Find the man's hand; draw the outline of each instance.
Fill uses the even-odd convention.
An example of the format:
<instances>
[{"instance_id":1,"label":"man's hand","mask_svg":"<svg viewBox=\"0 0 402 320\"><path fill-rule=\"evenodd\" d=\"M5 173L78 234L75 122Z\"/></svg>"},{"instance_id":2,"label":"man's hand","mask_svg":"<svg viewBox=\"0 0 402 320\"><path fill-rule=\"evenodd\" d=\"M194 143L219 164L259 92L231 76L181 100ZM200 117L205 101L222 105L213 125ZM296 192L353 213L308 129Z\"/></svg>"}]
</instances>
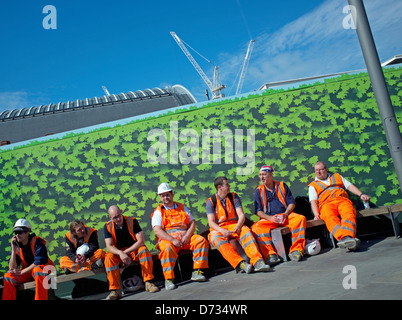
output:
<instances>
[{"instance_id":1,"label":"man's hand","mask_svg":"<svg viewBox=\"0 0 402 320\"><path fill-rule=\"evenodd\" d=\"M120 255L119 253L120 258L125 265L129 265L132 261L131 257L123 251L121 251Z\"/></svg>"}]
</instances>

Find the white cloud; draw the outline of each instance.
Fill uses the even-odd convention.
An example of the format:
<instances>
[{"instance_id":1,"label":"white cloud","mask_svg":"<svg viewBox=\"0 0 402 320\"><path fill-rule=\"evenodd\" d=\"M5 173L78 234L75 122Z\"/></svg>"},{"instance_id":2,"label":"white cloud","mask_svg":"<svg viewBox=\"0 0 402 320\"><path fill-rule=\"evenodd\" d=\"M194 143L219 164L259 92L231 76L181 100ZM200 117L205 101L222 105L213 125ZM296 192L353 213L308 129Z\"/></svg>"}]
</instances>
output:
<instances>
[{"instance_id":1,"label":"white cloud","mask_svg":"<svg viewBox=\"0 0 402 320\"><path fill-rule=\"evenodd\" d=\"M16 91L14 92L0 92L0 112L7 110L20 109L24 107L28 106L29 102L29 93L28 93L24 91Z\"/></svg>"},{"instance_id":2,"label":"white cloud","mask_svg":"<svg viewBox=\"0 0 402 320\"><path fill-rule=\"evenodd\" d=\"M21 109L25 108L29 108L33 106L39 106L45 104L47 100L49 100L46 96L41 93L33 93L21 90L19 91L10 91L0 92L0 113L7 110Z\"/></svg>"},{"instance_id":3,"label":"white cloud","mask_svg":"<svg viewBox=\"0 0 402 320\"><path fill-rule=\"evenodd\" d=\"M272 33L266 33L256 38L255 46L245 81L243 92L255 90L264 83L345 71L366 68L355 29L344 29L342 22L347 16L343 11L344 6L348 5L347 1L328 0L311 12L284 26L280 29ZM394 55L402 53L401 43L402 35L400 31L402 27L402 0L365 0L365 6L381 61L387 59ZM238 67L234 62L244 58L244 53L240 53L232 57L226 57L226 62L221 65L223 71L222 78L232 79L236 76Z\"/></svg>"}]
</instances>

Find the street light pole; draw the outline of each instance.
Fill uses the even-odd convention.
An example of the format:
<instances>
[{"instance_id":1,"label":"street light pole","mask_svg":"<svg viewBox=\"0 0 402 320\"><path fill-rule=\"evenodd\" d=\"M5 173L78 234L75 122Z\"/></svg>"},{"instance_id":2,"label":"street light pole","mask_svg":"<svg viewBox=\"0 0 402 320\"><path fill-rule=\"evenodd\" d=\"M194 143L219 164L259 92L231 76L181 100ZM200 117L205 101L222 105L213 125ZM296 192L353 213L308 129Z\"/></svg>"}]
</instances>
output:
<instances>
[{"instance_id":1,"label":"street light pole","mask_svg":"<svg viewBox=\"0 0 402 320\"><path fill-rule=\"evenodd\" d=\"M393 162L398 179L401 193L402 187L402 139L398 124L390 98L374 41L364 6L362 0L348 0L350 6L354 8L355 14L352 14L360 44L372 86L385 133Z\"/></svg>"}]
</instances>

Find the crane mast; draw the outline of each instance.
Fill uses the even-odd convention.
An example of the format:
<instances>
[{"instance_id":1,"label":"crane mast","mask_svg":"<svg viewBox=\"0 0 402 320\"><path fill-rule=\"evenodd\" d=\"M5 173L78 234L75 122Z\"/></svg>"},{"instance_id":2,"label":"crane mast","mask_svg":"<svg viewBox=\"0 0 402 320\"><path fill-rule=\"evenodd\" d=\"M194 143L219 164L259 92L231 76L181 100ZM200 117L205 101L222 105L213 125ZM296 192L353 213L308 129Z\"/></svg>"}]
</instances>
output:
<instances>
[{"instance_id":1,"label":"crane mast","mask_svg":"<svg viewBox=\"0 0 402 320\"><path fill-rule=\"evenodd\" d=\"M248 66L250 59L251 54L254 46L255 40L250 40L246 54L243 64L239 81L236 92L236 95L240 93L244 82L245 76Z\"/></svg>"},{"instance_id":2,"label":"crane mast","mask_svg":"<svg viewBox=\"0 0 402 320\"><path fill-rule=\"evenodd\" d=\"M183 52L189 60L201 77L207 85L211 92L213 96L213 99L224 97L224 95L221 91L225 88L225 86L219 83L219 77L218 68L219 67L215 66L214 71L214 83L212 83L198 64L186 47L183 42L177 35L175 32L170 32L170 33ZM206 59L209 63L210 61Z\"/></svg>"}]
</instances>

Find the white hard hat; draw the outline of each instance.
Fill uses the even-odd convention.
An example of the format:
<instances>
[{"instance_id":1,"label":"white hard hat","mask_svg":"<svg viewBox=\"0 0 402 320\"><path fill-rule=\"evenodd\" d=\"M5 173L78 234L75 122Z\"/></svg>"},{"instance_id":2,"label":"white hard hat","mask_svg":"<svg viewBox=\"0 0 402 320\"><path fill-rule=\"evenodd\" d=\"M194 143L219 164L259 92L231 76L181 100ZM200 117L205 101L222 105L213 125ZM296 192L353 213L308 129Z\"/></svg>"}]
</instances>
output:
<instances>
[{"instance_id":1,"label":"white hard hat","mask_svg":"<svg viewBox=\"0 0 402 320\"><path fill-rule=\"evenodd\" d=\"M88 244L84 243L84 244L77 248L76 253L76 254L85 255L85 253L87 253L89 249L89 248Z\"/></svg>"},{"instance_id":2,"label":"white hard hat","mask_svg":"<svg viewBox=\"0 0 402 320\"><path fill-rule=\"evenodd\" d=\"M161 194L167 192L174 190L173 189L170 185L169 183L163 183L159 185L158 190L158 194Z\"/></svg>"},{"instance_id":3,"label":"white hard hat","mask_svg":"<svg viewBox=\"0 0 402 320\"><path fill-rule=\"evenodd\" d=\"M306 241L305 252L306 254L311 255L317 255L321 250L321 246L319 240L320 239L313 239L315 240L310 240Z\"/></svg>"},{"instance_id":4,"label":"white hard hat","mask_svg":"<svg viewBox=\"0 0 402 320\"><path fill-rule=\"evenodd\" d=\"M24 219L19 219L15 224L13 230L14 231L31 231L32 228L30 222L28 220Z\"/></svg>"},{"instance_id":5,"label":"white hard hat","mask_svg":"<svg viewBox=\"0 0 402 320\"><path fill-rule=\"evenodd\" d=\"M143 288L144 288L144 286L140 277L136 275L133 275L133 277L127 279L122 282L122 283L124 290L125 291L134 292Z\"/></svg>"}]
</instances>

